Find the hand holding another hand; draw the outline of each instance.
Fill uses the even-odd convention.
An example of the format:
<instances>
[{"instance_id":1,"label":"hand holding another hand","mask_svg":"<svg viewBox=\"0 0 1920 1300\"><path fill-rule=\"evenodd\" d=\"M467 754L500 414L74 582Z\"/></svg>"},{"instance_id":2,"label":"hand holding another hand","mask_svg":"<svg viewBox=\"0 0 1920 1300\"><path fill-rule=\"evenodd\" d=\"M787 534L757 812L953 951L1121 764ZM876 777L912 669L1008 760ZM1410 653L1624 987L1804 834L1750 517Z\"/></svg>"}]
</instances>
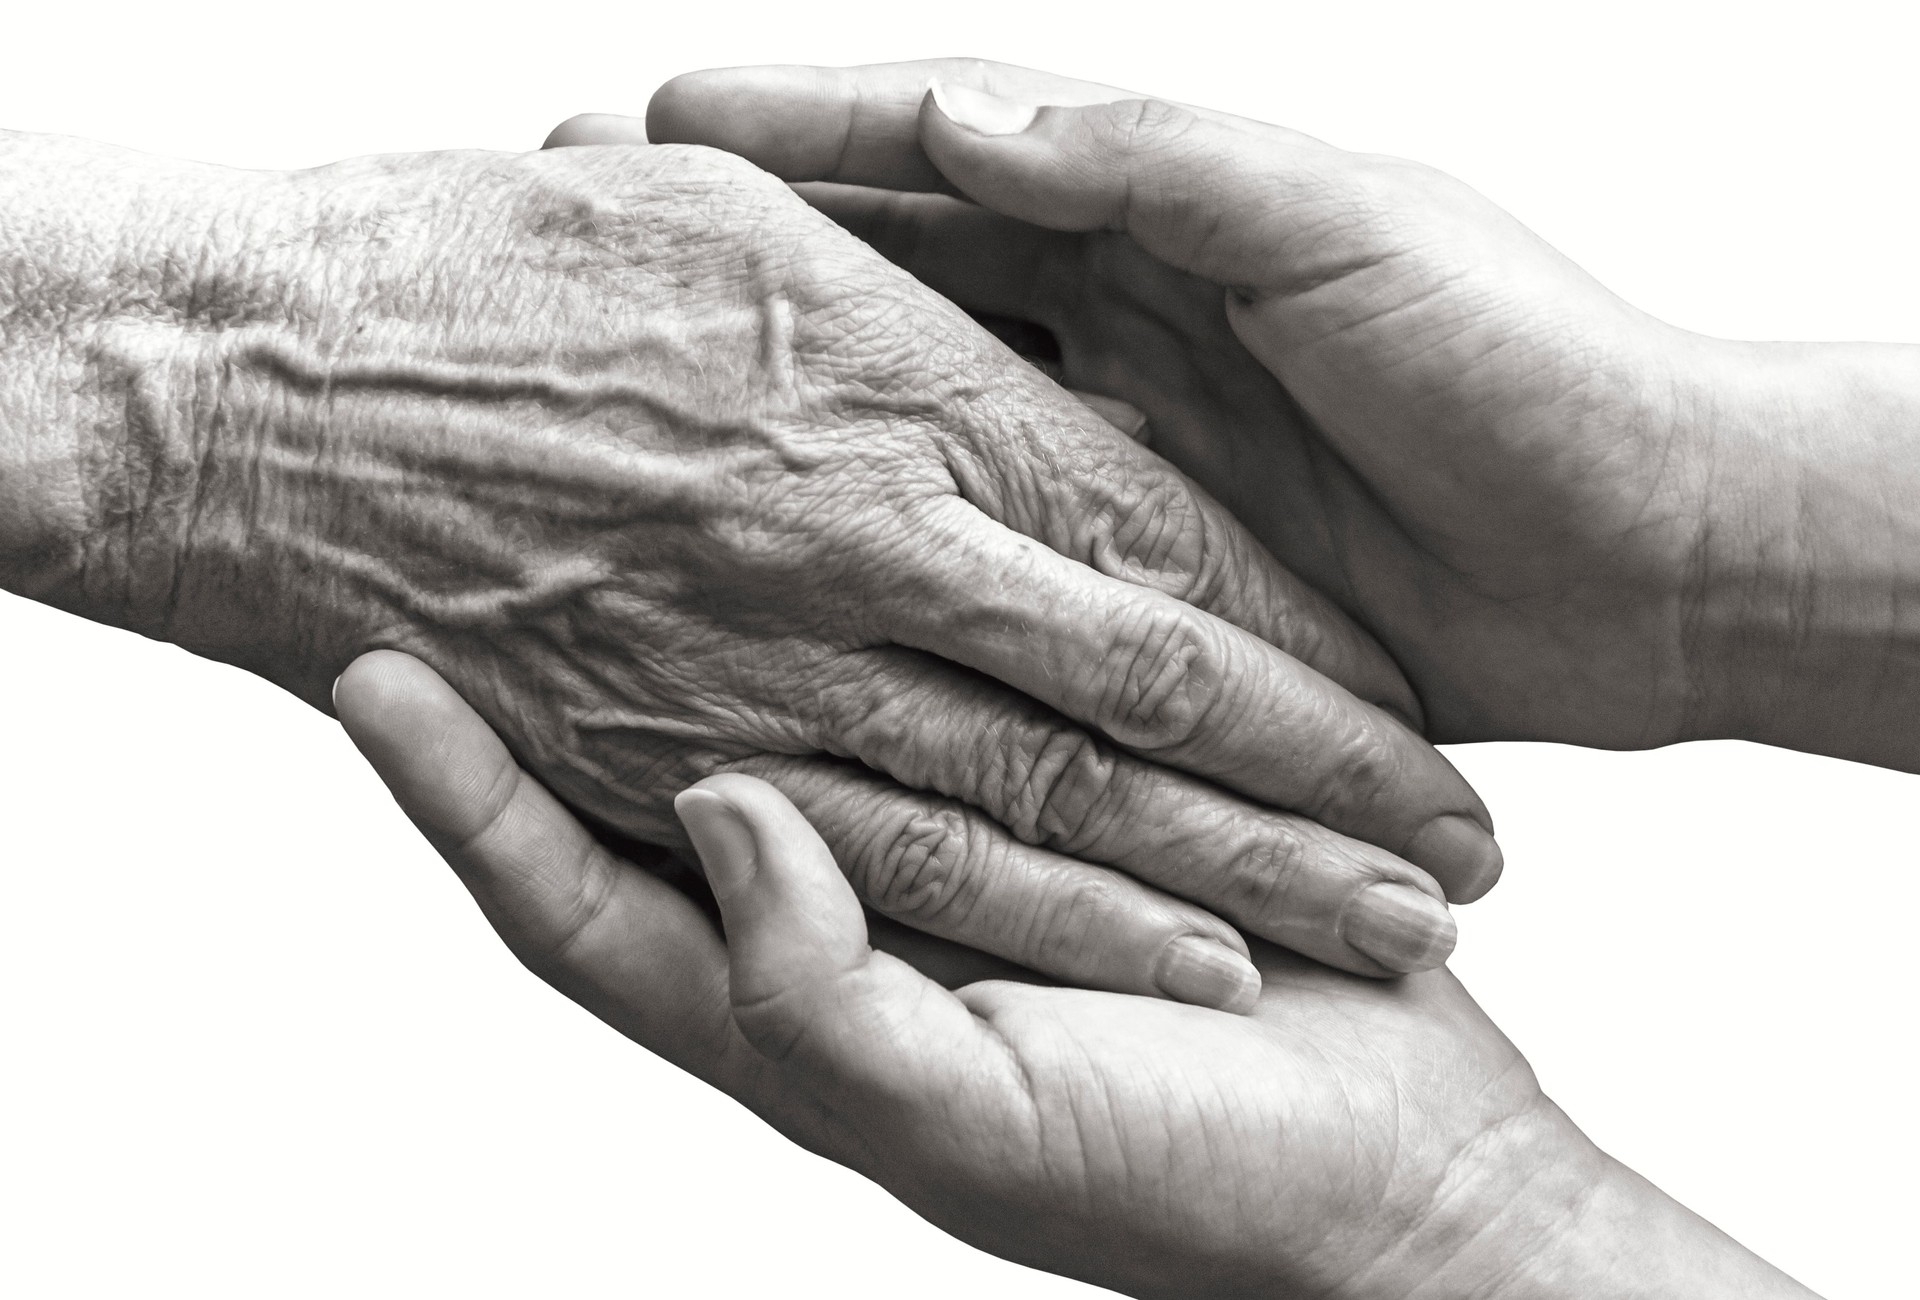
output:
<instances>
[{"instance_id":1,"label":"hand holding another hand","mask_svg":"<svg viewBox=\"0 0 1920 1300\"><path fill-rule=\"evenodd\" d=\"M746 68L684 75L660 90L648 111L653 138L730 148L800 186L816 204L930 285L975 311L1038 323L1058 339L1063 383L1130 402L1148 415L1153 445L1215 494L1285 562L1373 632L1409 676L1438 740L1529 738L1622 748L1731 735L1912 768L1920 759L1911 728L1888 725L1920 705L1912 595L1920 565L1920 474L1904 451L1920 423L1920 368L1913 349L1738 344L1687 333L1636 311L1468 186L1418 163L1342 150L1283 128L1002 64L950 60L844 69ZM571 141L634 138L633 120L593 116L561 128Z\"/></svg>"},{"instance_id":2,"label":"hand holding another hand","mask_svg":"<svg viewBox=\"0 0 1920 1300\"><path fill-rule=\"evenodd\" d=\"M337 688L340 718L407 812L454 867L507 943L532 969L620 1031L739 1100L792 1139L875 1180L937 1225L998 1255L1142 1296L1291 1297L1408 1300L1418 1297L1804 1296L1797 1287L1595 1149L1543 1095L1526 1062L1444 970L1388 982L1354 978L1257 944L1263 991L1247 1017L1131 996L985 979L949 991L869 942L860 907L824 844L789 801L768 785L733 773L701 782L677 801L719 907L725 941L694 902L649 872L615 858L515 763L477 715L423 664L385 652L356 662Z\"/></svg>"}]
</instances>

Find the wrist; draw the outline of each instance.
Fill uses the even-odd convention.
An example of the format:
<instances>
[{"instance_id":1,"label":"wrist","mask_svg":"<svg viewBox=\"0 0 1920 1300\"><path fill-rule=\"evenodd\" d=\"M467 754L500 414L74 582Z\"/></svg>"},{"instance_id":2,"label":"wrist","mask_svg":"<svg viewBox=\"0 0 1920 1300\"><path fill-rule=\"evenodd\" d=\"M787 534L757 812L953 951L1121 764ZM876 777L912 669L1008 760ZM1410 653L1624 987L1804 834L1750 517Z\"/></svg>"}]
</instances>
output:
<instances>
[{"instance_id":1,"label":"wrist","mask_svg":"<svg viewBox=\"0 0 1920 1300\"><path fill-rule=\"evenodd\" d=\"M1896 767L1920 768L1920 631L1920 349L1878 345L1728 344L1728 365L1712 418L1713 480L1689 613L1687 654L1700 703L1689 738L1739 738Z\"/></svg>"},{"instance_id":2,"label":"wrist","mask_svg":"<svg viewBox=\"0 0 1920 1300\"><path fill-rule=\"evenodd\" d=\"M1395 1300L1449 1300L1462 1294L1520 1300L1541 1261L1562 1250L1569 1226L1579 1221L1595 1186L1607 1176L1610 1162L1552 1102L1541 1096L1532 1108L1503 1122L1462 1152L1397 1251L1404 1262L1399 1285L1389 1287L1370 1282L1355 1295L1393 1296Z\"/></svg>"},{"instance_id":3,"label":"wrist","mask_svg":"<svg viewBox=\"0 0 1920 1300\"><path fill-rule=\"evenodd\" d=\"M179 529L203 450L166 374L185 352L204 280L220 273L212 230L195 227L195 218L222 209L209 188L238 185L241 175L68 138L0 133L0 345L0 457L0 497L0 582L12 590L101 621L152 633L165 622L164 603Z\"/></svg>"},{"instance_id":4,"label":"wrist","mask_svg":"<svg viewBox=\"0 0 1920 1300\"><path fill-rule=\"evenodd\" d=\"M1706 1300L1718 1296L1765 1300L1809 1297L1810 1293L1597 1148L1558 1108L1543 1100L1538 1110L1503 1127L1467 1157L1414 1234L1425 1238L1416 1255L1441 1262L1417 1271L1418 1282L1390 1291L1371 1287L1363 1293L1415 1300L1450 1300L1469 1295L1488 1300L1593 1300L1623 1296L1644 1300Z\"/></svg>"}]
</instances>

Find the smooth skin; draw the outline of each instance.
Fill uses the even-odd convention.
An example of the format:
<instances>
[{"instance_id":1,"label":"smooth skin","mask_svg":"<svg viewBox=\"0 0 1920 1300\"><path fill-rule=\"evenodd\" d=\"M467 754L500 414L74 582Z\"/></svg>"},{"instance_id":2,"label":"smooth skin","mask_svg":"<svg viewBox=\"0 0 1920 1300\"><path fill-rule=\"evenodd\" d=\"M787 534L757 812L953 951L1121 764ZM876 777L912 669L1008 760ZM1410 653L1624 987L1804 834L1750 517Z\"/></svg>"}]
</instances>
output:
<instances>
[{"instance_id":1,"label":"smooth skin","mask_svg":"<svg viewBox=\"0 0 1920 1300\"><path fill-rule=\"evenodd\" d=\"M655 94L646 121L600 115L575 119L555 133L560 143L652 138L729 148L795 183L819 206L932 287L979 313L1034 322L1056 337L1063 383L1130 403L1148 416L1152 444L1224 501L1275 553L1375 634L1409 676L1437 740L1534 739L1627 748L1732 736L1920 771L1920 463L1920 348L1725 342L1675 328L1632 308L1468 186L1418 163L1345 151L1283 128L977 59L841 68L761 67L686 74Z\"/></svg>"},{"instance_id":2,"label":"smooth skin","mask_svg":"<svg viewBox=\"0 0 1920 1300\"><path fill-rule=\"evenodd\" d=\"M1542 1093L1525 1061L1445 970L1385 982L1352 977L1256 943L1263 988L1248 1016L1143 998L969 976L922 937L907 955L962 982L951 991L870 942L861 906L822 840L776 788L738 773L703 779L675 802L717 903L723 934L688 895L606 849L516 763L480 717L423 663L386 651L356 661L336 688L339 717L404 809L455 869L508 945L531 969L620 1031L739 1100L797 1143L857 1170L954 1235L1007 1258L1141 1296L1535 1300L1607 1297L1805 1297L1808 1293L1596 1149Z\"/></svg>"},{"instance_id":3,"label":"smooth skin","mask_svg":"<svg viewBox=\"0 0 1920 1300\"><path fill-rule=\"evenodd\" d=\"M0 133L0 578L9 590L255 670L324 709L331 680L368 648L405 648L455 682L545 782L603 827L653 843L684 843L670 799L704 774L743 771L777 783L819 825L868 902L892 917L1080 984L1242 1006L1258 987L1240 929L1374 976L1438 965L1455 938L1444 901L1485 891L1501 863L1485 808L1414 726L1416 701L1377 643L1283 568L1203 490L1068 396L964 315L736 156L689 146L371 157L297 173L249 172L145 156L77 140Z\"/></svg>"}]
</instances>

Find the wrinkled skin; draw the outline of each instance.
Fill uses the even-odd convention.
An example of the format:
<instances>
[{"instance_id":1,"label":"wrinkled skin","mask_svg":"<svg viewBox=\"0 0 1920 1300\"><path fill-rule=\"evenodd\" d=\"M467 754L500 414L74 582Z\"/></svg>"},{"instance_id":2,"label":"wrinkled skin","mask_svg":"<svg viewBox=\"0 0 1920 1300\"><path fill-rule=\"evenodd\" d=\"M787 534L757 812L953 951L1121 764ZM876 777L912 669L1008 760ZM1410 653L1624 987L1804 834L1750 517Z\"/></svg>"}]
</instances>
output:
<instances>
[{"instance_id":1,"label":"wrinkled skin","mask_svg":"<svg viewBox=\"0 0 1920 1300\"><path fill-rule=\"evenodd\" d=\"M137 246L98 236L116 262L14 304L12 342L41 337L20 321L57 321L62 388L85 401L76 456L86 508L70 553L7 574L14 588L256 670L321 705L338 670L368 647L402 647L444 672L560 797L620 835L677 843L668 799L699 776L734 769L773 779L816 818L865 896L884 913L1077 982L1230 1006L1256 982L1233 924L1370 975L1436 965L1453 942L1440 887L1470 898L1499 870L1483 807L1407 722L1418 706L1376 644L1279 566L1210 499L936 297L738 158L688 147L379 157L296 174L242 174L27 139L74 177L98 176L97 225L139 232ZM1369 907L1391 896L1397 948L1355 946ZM34 208L31 219L57 234L82 218Z\"/></svg>"},{"instance_id":2,"label":"wrinkled skin","mask_svg":"<svg viewBox=\"0 0 1920 1300\"><path fill-rule=\"evenodd\" d=\"M924 281L974 310L1039 323L1057 338L1063 383L1130 401L1149 419L1153 445L1215 493L1281 558L1375 633L1409 675L1438 739L1535 738L1619 748L1730 734L1911 766L1912 743L1885 737L1886 692L1871 685L1892 642L1902 566L1918 549L1905 456L1916 404L1895 408L1887 395L1915 391L1913 349L1826 351L1727 343L1680 331L1629 307L1468 186L1414 162L1341 151L1288 130L1002 64L953 60L847 69L755 68L689 74L662 88L649 109L653 137L729 147L798 183L824 209ZM1009 134L983 134L951 119L926 93L937 76L957 103L981 89ZM595 116L562 129L569 139L632 139L637 121ZM1832 624L1832 648L1807 634Z\"/></svg>"},{"instance_id":3,"label":"wrinkled skin","mask_svg":"<svg viewBox=\"0 0 1920 1300\"><path fill-rule=\"evenodd\" d=\"M341 681L341 720L401 804L456 869L501 935L530 967L622 1032L734 1096L795 1141L861 1172L958 1237L1009 1258L1143 1296L1347 1298L1802 1296L1806 1293L1596 1150L1543 1095L1527 1063L1445 970L1389 981L1360 980L1258 944L1263 990L1248 1017L1137 997L985 979L923 936L890 936L897 955L871 950L859 906L820 839L777 790L736 773L706 779L677 801L724 920L725 943L688 898L600 848L557 802L521 774L481 720L423 665L395 654L361 659ZM576 898L607 898L582 928ZM913 967L944 967L951 993Z\"/></svg>"}]
</instances>

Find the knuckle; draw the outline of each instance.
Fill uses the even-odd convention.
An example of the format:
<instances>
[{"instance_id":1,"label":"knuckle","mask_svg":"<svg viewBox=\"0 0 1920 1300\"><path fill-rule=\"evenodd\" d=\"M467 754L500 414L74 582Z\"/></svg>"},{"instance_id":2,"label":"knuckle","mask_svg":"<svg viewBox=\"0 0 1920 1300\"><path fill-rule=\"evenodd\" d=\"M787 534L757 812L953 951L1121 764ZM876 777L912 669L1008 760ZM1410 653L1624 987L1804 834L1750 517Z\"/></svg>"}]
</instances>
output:
<instances>
[{"instance_id":1,"label":"knuckle","mask_svg":"<svg viewBox=\"0 0 1920 1300\"><path fill-rule=\"evenodd\" d=\"M1401 783L1402 765L1399 747L1389 731L1370 720L1362 720L1337 740L1315 748L1315 769L1309 783L1310 812L1349 821L1363 818L1371 808L1397 790Z\"/></svg>"},{"instance_id":2,"label":"knuckle","mask_svg":"<svg viewBox=\"0 0 1920 1300\"><path fill-rule=\"evenodd\" d=\"M919 209L913 201L916 196L894 191L880 191L868 215L868 229L863 233L868 243L876 247L888 250L888 259L898 266L911 268L918 261L926 240L926 226L919 216Z\"/></svg>"},{"instance_id":3,"label":"knuckle","mask_svg":"<svg viewBox=\"0 0 1920 1300\"><path fill-rule=\"evenodd\" d=\"M580 846L581 861L562 877L579 882L558 919L549 927L513 945L516 956L528 970L546 982L565 991L569 984L578 953L587 945L588 937L597 930L616 896L615 872L590 840Z\"/></svg>"},{"instance_id":4,"label":"knuckle","mask_svg":"<svg viewBox=\"0 0 1920 1300\"><path fill-rule=\"evenodd\" d=\"M1046 732L1036 745L1021 750L1014 761L1012 787L1004 820L1016 835L1027 842L1051 844L1071 853L1100 836L1102 810L1108 802L1116 771L1116 759L1093 739L1075 730L1063 729Z\"/></svg>"},{"instance_id":5,"label":"knuckle","mask_svg":"<svg viewBox=\"0 0 1920 1300\"><path fill-rule=\"evenodd\" d=\"M1072 873L1066 880L1057 882L1038 899L1032 910L1030 928L1019 948L1043 956L1047 967L1057 972L1085 970L1100 965L1110 954L1113 918L1129 910L1125 888L1104 872L1085 870Z\"/></svg>"},{"instance_id":6,"label":"knuckle","mask_svg":"<svg viewBox=\"0 0 1920 1300\"><path fill-rule=\"evenodd\" d=\"M1191 743L1204 731L1214 698L1203 637L1178 611L1152 609L1139 616L1109 650L1105 662L1096 666L1101 678L1094 713L1103 729L1120 743L1143 750L1180 748Z\"/></svg>"},{"instance_id":7,"label":"knuckle","mask_svg":"<svg viewBox=\"0 0 1920 1300\"><path fill-rule=\"evenodd\" d=\"M507 821L513 814L527 778L525 772L509 758L503 755L485 771L469 774L468 788L472 796L461 811L472 810L464 825L450 827L455 852L462 856L476 856L484 853L493 839L502 832Z\"/></svg>"},{"instance_id":8,"label":"knuckle","mask_svg":"<svg viewBox=\"0 0 1920 1300\"><path fill-rule=\"evenodd\" d=\"M1161 99L1140 98L1120 101L1111 105L1102 120L1108 143L1125 152L1136 152L1175 143L1190 131L1198 118L1191 110Z\"/></svg>"},{"instance_id":9,"label":"knuckle","mask_svg":"<svg viewBox=\"0 0 1920 1300\"><path fill-rule=\"evenodd\" d=\"M1263 836L1236 856L1224 885L1220 905L1227 914L1256 929L1271 930L1290 914L1295 890L1309 870L1311 851L1303 836L1283 826Z\"/></svg>"},{"instance_id":10,"label":"knuckle","mask_svg":"<svg viewBox=\"0 0 1920 1300\"><path fill-rule=\"evenodd\" d=\"M630 228L632 177L619 177L596 159L582 162L579 150L558 150L527 161L521 190L522 209L539 233L552 237L569 236L586 241Z\"/></svg>"},{"instance_id":11,"label":"knuckle","mask_svg":"<svg viewBox=\"0 0 1920 1300\"><path fill-rule=\"evenodd\" d=\"M1164 472L1128 475L1104 509L1103 534L1095 542L1095 567L1110 575L1163 593L1189 604L1202 604L1217 593L1223 568L1215 547L1209 547L1205 517L1185 484Z\"/></svg>"},{"instance_id":12,"label":"knuckle","mask_svg":"<svg viewBox=\"0 0 1920 1300\"><path fill-rule=\"evenodd\" d=\"M814 1032L814 1021L805 994L812 991L801 986L789 986L752 997L735 997L731 1004L732 1016L742 1035L760 1055L775 1064L782 1064L799 1054L803 1044Z\"/></svg>"},{"instance_id":13,"label":"knuckle","mask_svg":"<svg viewBox=\"0 0 1920 1300\"><path fill-rule=\"evenodd\" d=\"M981 874L973 860L975 836L964 813L950 807L917 811L905 820L872 853L870 863L858 873L854 885L866 900L885 914L918 926L962 923L975 907L981 885Z\"/></svg>"}]
</instances>

